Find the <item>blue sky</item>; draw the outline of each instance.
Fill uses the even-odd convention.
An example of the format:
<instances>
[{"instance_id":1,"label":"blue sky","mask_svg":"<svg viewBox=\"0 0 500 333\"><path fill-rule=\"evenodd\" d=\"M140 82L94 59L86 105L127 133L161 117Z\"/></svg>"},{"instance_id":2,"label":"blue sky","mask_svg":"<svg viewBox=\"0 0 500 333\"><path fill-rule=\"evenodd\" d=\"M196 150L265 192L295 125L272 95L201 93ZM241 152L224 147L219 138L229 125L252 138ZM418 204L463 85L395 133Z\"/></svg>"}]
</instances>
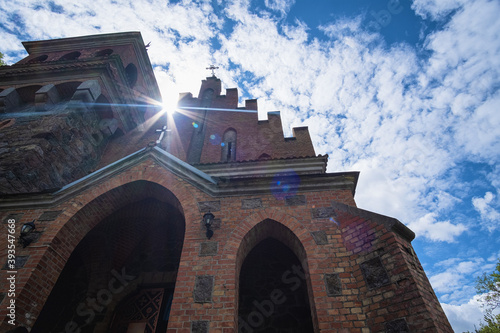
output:
<instances>
[{"instance_id":1,"label":"blue sky","mask_svg":"<svg viewBox=\"0 0 500 333\"><path fill-rule=\"evenodd\" d=\"M306 0L164 1L153 0L105 1L58 0L54 1L0 0L0 28L2 39L0 50L9 64L26 56L20 41L46 39L125 31L140 31L146 43L151 42L149 53L166 104L175 104L179 92L198 92L200 80L209 75L205 68L212 63L220 67L217 73L226 88L239 87L241 98L258 98L261 119L266 117L265 111L281 110L286 134L291 135L292 126L308 126L318 154L329 154L328 172L361 170L356 199L359 207L398 218L416 232L417 237L413 244L432 284L456 332L473 328L482 316L474 289L474 279L483 272L492 270L500 252L499 162L500 156L500 2L484 0Z\"/></svg>"}]
</instances>

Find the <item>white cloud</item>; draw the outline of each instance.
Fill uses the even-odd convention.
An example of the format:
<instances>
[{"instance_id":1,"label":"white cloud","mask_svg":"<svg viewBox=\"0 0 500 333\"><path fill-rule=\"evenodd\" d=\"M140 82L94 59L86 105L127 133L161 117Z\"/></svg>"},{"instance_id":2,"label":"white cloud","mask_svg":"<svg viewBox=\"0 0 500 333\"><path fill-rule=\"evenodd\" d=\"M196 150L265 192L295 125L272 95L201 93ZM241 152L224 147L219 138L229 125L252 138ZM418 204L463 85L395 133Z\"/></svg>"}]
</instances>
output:
<instances>
[{"instance_id":1,"label":"white cloud","mask_svg":"<svg viewBox=\"0 0 500 333\"><path fill-rule=\"evenodd\" d=\"M284 15L288 12L295 2L295 0L265 0L265 4L269 9L280 12L283 16Z\"/></svg>"},{"instance_id":2,"label":"white cloud","mask_svg":"<svg viewBox=\"0 0 500 333\"><path fill-rule=\"evenodd\" d=\"M430 18L435 19L441 19L448 14L454 10L461 7L468 0L413 0L412 7L416 13L426 18L430 16Z\"/></svg>"},{"instance_id":3,"label":"white cloud","mask_svg":"<svg viewBox=\"0 0 500 333\"><path fill-rule=\"evenodd\" d=\"M498 102L489 91L491 85L485 80L496 76L488 71L493 55L499 55L497 36L488 24L496 27L495 13L500 13L500 9L490 3L486 10L472 3L450 4L446 8L463 6L462 11L456 12L444 29L430 36L426 46L433 54L427 63L419 61L415 50L405 45L398 45L388 48L380 42L378 35L361 30L359 18L334 22L321 27L324 33L332 38L329 42L306 39L307 27L296 25L297 34L285 36L278 34L280 22L247 13L242 17L231 35L223 38L222 49L232 62L255 75L254 83L244 82L244 88L258 96L264 96L282 108L286 131L289 124L310 126L317 153L330 153L329 171L361 170L357 201L361 207L382 212L408 222L417 229L417 233L431 240L453 241L466 230L465 226L448 220L441 221L429 212L448 211L463 201L449 192L454 180L441 181L440 177L472 153L483 162L498 159L497 113L491 111ZM474 26L470 27L462 21L470 15ZM489 30L478 38L477 32L482 29ZM436 13L445 11L443 7L435 9ZM478 75L483 84L477 84ZM480 17L488 9L488 15Z\"/></svg>"},{"instance_id":4,"label":"white cloud","mask_svg":"<svg viewBox=\"0 0 500 333\"><path fill-rule=\"evenodd\" d=\"M468 302L473 297L476 301L481 299L476 297L475 282L476 278L486 272L490 272L494 269L495 265L490 259L486 260L480 257L471 257L466 258L456 257L447 259L435 263L432 268L428 268L429 280L435 292L439 294L439 299L443 302L456 306L462 305Z\"/></svg>"},{"instance_id":5,"label":"white cloud","mask_svg":"<svg viewBox=\"0 0 500 333\"><path fill-rule=\"evenodd\" d=\"M432 276L430 279L431 284L436 292L444 293L448 293L453 291L457 289L457 287L462 283L463 276L457 272L446 271Z\"/></svg>"},{"instance_id":6,"label":"white cloud","mask_svg":"<svg viewBox=\"0 0 500 333\"><path fill-rule=\"evenodd\" d=\"M452 242L467 229L463 224L453 224L449 221L436 221L436 213L429 213L418 219L408 224L408 227L416 233L417 237L423 236L433 241L439 241Z\"/></svg>"},{"instance_id":7,"label":"white cloud","mask_svg":"<svg viewBox=\"0 0 500 333\"><path fill-rule=\"evenodd\" d=\"M445 303L440 303L451 325L455 332L459 332L472 331L476 328L479 328L479 324L481 320L483 320L484 315L483 310L479 302L479 296L475 296L467 302L463 304L458 305L454 305Z\"/></svg>"},{"instance_id":8,"label":"white cloud","mask_svg":"<svg viewBox=\"0 0 500 333\"><path fill-rule=\"evenodd\" d=\"M482 298L486 295L475 295L467 300L458 304L452 304L441 302L441 305L451 325L455 332L475 331L474 330L480 327L480 322L484 323L484 316L487 310L483 306ZM492 314L499 314L500 310L496 309Z\"/></svg>"},{"instance_id":9,"label":"white cloud","mask_svg":"<svg viewBox=\"0 0 500 333\"><path fill-rule=\"evenodd\" d=\"M476 197L472 199L473 207L479 212L481 216L481 224L491 232L496 229L500 227L500 213L491 205L494 204L498 206L498 202L492 201L495 199L495 195L491 192L486 192L483 198Z\"/></svg>"}]
</instances>

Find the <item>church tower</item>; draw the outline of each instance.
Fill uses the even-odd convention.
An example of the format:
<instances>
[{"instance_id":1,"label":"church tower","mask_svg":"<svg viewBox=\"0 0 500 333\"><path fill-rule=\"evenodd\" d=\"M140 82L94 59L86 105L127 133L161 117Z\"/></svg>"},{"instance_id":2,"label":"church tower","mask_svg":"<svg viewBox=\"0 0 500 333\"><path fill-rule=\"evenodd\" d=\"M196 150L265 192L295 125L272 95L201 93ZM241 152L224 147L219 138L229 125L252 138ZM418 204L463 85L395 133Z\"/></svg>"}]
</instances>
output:
<instances>
[{"instance_id":1,"label":"church tower","mask_svg":"<svg viewBox=\"0 0 500 333\"><path fill-rule=\"evenodd\" d=\"M412 247L414 233L398 220L358 208L354 199L359 172L326 172L328 156L316 154L307 127L293 128L293 137L284 137L279 111L267 112L267 120L258 120L258 100L247 100L240 107L237 89L222 89L222 81L213 74L202 81L198 95L181 93L175 113L161 112L159 91L140 33L122 33L23 43L30 55L15 65L0 67L0 218L11 236L0 239L0 257L5 263L0 279L10 282L0 287L0 332L23 326L31 332L297 332L453 332Z\"/></svg>"}]
</instances>

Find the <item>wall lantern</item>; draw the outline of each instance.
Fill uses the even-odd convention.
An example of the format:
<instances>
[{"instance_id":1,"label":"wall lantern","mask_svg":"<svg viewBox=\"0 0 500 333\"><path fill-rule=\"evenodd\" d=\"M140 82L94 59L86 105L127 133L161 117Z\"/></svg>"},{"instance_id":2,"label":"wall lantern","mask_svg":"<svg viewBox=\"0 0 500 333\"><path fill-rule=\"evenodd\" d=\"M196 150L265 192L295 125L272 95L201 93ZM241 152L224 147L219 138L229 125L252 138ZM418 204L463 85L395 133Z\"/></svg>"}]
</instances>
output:
<instances>
[{"instance_id":1,"label":"wall lantern","mask_svg":"<svg viewBox=\"0 0 500 333\"><path fill-rule=\"evenodd\" d=\"M31 222L26 223L22 226L19 238L19 242L23 245L23 248L27 247L33 240L34 239L30 236L35 229L36 229L35 225L34 220Z\"/></svg>"},{"instance_id":2,"label":"wall lantern","mask_svg":"<svg viewBox=\"0 0 500 333\"><path fill-rule=\"evenodd\" d=\"M207 238L210 239L213 235L214 232L211 229L212 224L215 217L211 212L207 212L209 213L205 213L203 217L203 222L207 230L206 233Z\"/></svg>"}]
</instances>

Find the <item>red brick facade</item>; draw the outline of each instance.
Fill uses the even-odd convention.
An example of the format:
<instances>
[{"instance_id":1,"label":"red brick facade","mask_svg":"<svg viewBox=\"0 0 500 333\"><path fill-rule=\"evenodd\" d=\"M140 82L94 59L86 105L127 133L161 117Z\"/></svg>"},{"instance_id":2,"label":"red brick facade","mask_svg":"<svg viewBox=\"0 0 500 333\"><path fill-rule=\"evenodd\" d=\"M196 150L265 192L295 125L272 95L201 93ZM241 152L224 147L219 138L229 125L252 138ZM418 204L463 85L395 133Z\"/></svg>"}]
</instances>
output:
<instances>
[{"instance_id":1,"label":"red brick facade","mask_svg":"<svg viewBox=\"0 0 500 333\"><path fill-rule=\"evenodd\" d=\"M0 332L11 330L8 305L15 299L15 323L32 331L107 332L121 325L159 332L259 332L265 320L281 315L279 306L299 287L306 293L307 313L313 332L453 332L411 245L414 234L397 220L357 208L354 199L358 172L326 173L326 156L316 156L306 127L294 130L294 138L284 138L279 114L270 114L267 121L259 121L256 114L257 101L247 101L245 108L238 108L237 90L229 88L223 96L219 79L212 77L204 80L197 99L188 94L181 96L179 112L167 119L171 131L157 146L153 144L165 119L152 117L132 128L122 128L122 135L110 137L96 159L96 165L89 175L72 179L53 192L32 192L22 189L14 194L5 194L0 203L0 220L7 229L9 220L15 220L17 238L24 223L35 220L35 238L26 248L16 244L16 273L0 270L1 282L16 274L15 297L9 295L9 285L1 283ZM267 239L273 239L290 250L294 259L285 263L300 262L300 266L270 268L281 275L281 284L269 287L252 312L243 314L238 307L243 295L253 296L240 285L240 273L246 259ZM208 210L214 215L213 236L208 240L202 218ZM144 310L134 312L126 305L150 297ZM0 239L0 260L7 262L7 236ZM232 151L224 150L223 142L231 142ZM236 132L236 137L224 136L228 130ZM18 65L23 67L36 52ZM280 328L278 321L265 321ZM263 258L263 264L277 264ZM206 89L214 90L204 99Z\"/></svg>"}]
</instances>

